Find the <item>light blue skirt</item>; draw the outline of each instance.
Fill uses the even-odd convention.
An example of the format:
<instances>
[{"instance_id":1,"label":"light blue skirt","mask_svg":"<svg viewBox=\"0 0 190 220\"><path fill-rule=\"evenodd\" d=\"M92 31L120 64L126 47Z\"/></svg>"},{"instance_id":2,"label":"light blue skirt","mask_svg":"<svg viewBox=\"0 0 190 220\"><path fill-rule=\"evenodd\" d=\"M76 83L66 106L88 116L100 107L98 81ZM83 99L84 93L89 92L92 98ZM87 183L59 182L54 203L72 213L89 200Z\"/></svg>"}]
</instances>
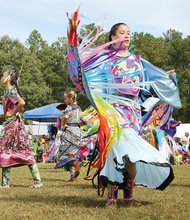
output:
<instances>
[{"instance_id":1,"label":"light blue skirt","mask_svg":"<svg viewBox=\"0 0 190 220\"><path fill-rule=\"evenodd\" d=\"M143 139L135 132L133 128L127 128L123 129L123 133L119 140L115 140L112 148L108 155L104 168L101 170L100 175L102 180L102 184L106 186L107 183L116 185L122 187L126 187L127 183L125 164L125 159L128 155L129 160L136 165L136 175L134 181L135 185L141 185L145 186L149 188L153 188L163 190L169 185L174 178L173 171L170 165L159 151Z\"/></svg>"}]
</instances>

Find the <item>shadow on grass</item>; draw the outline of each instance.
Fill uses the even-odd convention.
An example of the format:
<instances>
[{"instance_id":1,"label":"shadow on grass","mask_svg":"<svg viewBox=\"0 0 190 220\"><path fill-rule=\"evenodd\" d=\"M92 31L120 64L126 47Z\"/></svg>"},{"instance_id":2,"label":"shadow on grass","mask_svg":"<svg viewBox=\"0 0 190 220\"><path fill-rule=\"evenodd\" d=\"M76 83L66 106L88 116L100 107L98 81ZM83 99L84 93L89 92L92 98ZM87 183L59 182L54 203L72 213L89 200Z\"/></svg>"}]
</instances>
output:
<instances>
[{"instance_id":1,"label":"shadow on grass","mask_svg":"<svg viewBox=\"0 0 190 220\"><path fill-rule=\"evenodd\" d=\"M63 178L59 177L61 178L44 178L43 176L42 181L45 182L55 182L59 181L60 182L64 182Z\"/></svg>"},{"instance_id":2,"label":"shadow on grass","mask_svg":"<svg viewBox=\"0 0 190 220\"><path fill-rule=\"evenodd\" d=\"M77 183L79 182L75 183L71 183L65 180L57 179L49 179L43 178L43 182L45 189L46 187L51 188L53 187L58 188L63 188L64 190L64 187L72 187L82 189L95 189L92 184L87 184ZM13 183L11 186L11 187L16 188L30 188L33 184L33 182L31 182L31 185L25 186L27 185L15 184ZM60 182L64 183L60 185L53 185L45 184L48 182L59 182L62 183Z\"/></svg>"},{"instance_id":3,"label":"shadow on grass","mask_svg":"<svg viewBox=\"0 0 190 220\"><path fill-rule=\"evenodd\" d=\"M186 185L188 184L182 185L184 184L171 184L170 187L179 187L190 188L190 184Z\"/></svg>"},{"instance_id":4,"label":"shadow on grass","mask_svg":"<svg viewBox=\"0 0 190 220\"><path fill-rule=\"evenodd\" d=\"M15 198L6 198L6 201L15 203L16 202L21 202L35 204L36 202L39 203L51 204L55 206L55 205L62 206L67 205L65 206L77 207L81 206L88 207L97 208L95 207L103 208L105 204L105 201L103 200L95 199L88 197L70 196L51 196L35 195L31 195L29 196L23 196ZM0 202L5 200L4 198L0 198Z\"/></svg>"},{"instance_id":5,"label":"shadow on grass","mask_svg":"<svg viewBox=\"0 0 190 220\"><path fill-rule=\"evenodd\" d=\"M11 184L11 188L21 188L25 189L29 188L27 189L31 188L32 184L31 182L31 185L27 185L29 186L25 185L13 184Z\"/></svg>"},{"instance_id":6,"label":"shadow on grass","mask_svg":"<svg viewBox=\"0 0 190 220\"><path fill-rule=\"evenodd\" d=\"M136 200L128 201L128 202L121 200L121 202L119 204L120 207L138 207L152 205L152 203L148 201L142 201L138 200L140 201Z\"/></svg>"},{"instance_id":7,"label":"shadow on grass","mask_svg":"<svg viewBox=\"0 0 190 220\"><path fill-rule=\"evenodd\" d=\"M62 206L78 207L81 206L88 208L104 208L105 206L105 199L100 199L100 197L94 198L87 196L83 197L85 196L80 197L78 196L57 196L59 195L53 196L35 195L31 195L29 196L25 196L14 198L6 198L6 201L11 202L17 202L15 203L21 202L35 204L36 202L39 203L51 204L55 206L55 205ZM121 207L137 207L150 205L153 204L147 201L137 201L130 203L123 203L125 202L119 200L118 205ZM0 201L4 201L4 198L0 198Z\"/></svg>"},{"instance_id":8,"label":"shadow on grass","mask_svg":"<svg viewBox=\"0 0 190 220\"><path fill-rule=\"evenodd\" d=\"M54 169L53 167L51 168L39 168L39 170L45 170L45 172L56 172L54 173L62 172L63 174L64 170L62 169Z\"/></svg>"},{"instance_id":9,"label":"shadow on grass","mask_svg":"<svg viewBox=\"0 0 190 220\"><path fill-rule=\"evenodd\" d=\"M77 185L72 185L74 186L81 189L92 188L90 189L95 189L92 184L75 184Z\"/></svg>"},{"instance_id":10,"label":"shadow on grass","mask_svg":"<svg viewBox=\"0 0 190 220\"><path fill-rule=\"evenodd\" d=\"M76 188L81 189L85 189L83 190L88 189L95 189L92 184L85 184L75 183L71 183L67 181L64 182L62 181L64 184L58 185L60 186L55 185L56 189L57 188L72 187L71 186L75 188L76 191Z\"/></svg>"}]
</instances>

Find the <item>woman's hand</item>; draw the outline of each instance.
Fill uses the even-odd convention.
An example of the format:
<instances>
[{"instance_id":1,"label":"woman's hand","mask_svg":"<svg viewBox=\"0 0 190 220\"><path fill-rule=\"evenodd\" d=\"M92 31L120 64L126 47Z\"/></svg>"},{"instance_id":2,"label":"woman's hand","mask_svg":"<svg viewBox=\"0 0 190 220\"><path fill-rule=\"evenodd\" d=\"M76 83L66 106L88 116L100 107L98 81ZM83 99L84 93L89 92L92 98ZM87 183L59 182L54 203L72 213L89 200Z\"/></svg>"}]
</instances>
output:
<instances>
[{"instance_id":1,"label":"woman's hand","mask_svg":"<svg viewBox=\"0 0 190 220\"><path fill-rule=\"evenodd\" d=\"M169 77L172 81L173 77L174 73L175 73L175 69L168 71L169 75Z\"/></svg>"},{"instance_id":2,"label":"woman's hand","mask_svg":"<svg viewBox=\"0 0 190 220\"><path fill-rule=\"evenodd\" d=\"M63 132L66 128L71 127L66 124L62 126L62 130Z\"/></svg>"},{"instance_id":3,"label":"woman's hand","mask_svg":"<svg viewBox=\"0 0 190 220\"><path fill-rule=\"evenodd\" d=\"M67 115L65 115L63 116L64 120L68 120L69 116Z\"/></svg>"},{"instance_id":4,"label":"woman's hand","mask_svg":"<svg viewBox=\"0 0 190 220\"><path fill-rule=\"evenodd\" d=\"M13 115L13 112L9 111L7 111L5 115L5 117L9 117Z\"/></svg>"},{"instance_id":5,"label":"woman's hand","mask_svg":"<svg viewBox=\"0 0 190 220\"><path fill-rule=\"evenodd\" d=\"M20 97L16 105L15 106L14 111L13 109L12 115L16 115L18 113L22 112L23 108L25 104L25 101Z\"/></svg>"},{"instance_id":6,"label":"woman's hand","mask_svg":"<svg viewBox=\"0 0 190 220\"><path fill-rule=\"evenodd\" d=\"M62 131L64 131L66 129L66 125L63 125L62 127Z\"/></svg>"},{"instance_id":7,"label":"woman's hand","mask_svg":"<svg viewBox=\"0 0 190 220\"><path fill-rule=\"evenodd\" d=\"M64 115L63 117L62 128L63 132L67 127L67 125L66 124L69 117L68 115Z\"/></svg>"}]
</instances>

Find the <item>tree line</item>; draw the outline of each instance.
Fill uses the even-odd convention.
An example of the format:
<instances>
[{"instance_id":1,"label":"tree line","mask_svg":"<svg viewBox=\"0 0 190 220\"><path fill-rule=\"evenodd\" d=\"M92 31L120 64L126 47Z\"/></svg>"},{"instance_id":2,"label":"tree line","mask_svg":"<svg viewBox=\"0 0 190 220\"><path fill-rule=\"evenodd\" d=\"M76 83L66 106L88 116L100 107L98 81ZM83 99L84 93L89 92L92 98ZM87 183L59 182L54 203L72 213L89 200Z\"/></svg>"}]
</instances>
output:
<instances>
[{"instance_id":1,"label":"tree line","mask_svg":"<svg viewBox=\"0 0 190 220\"><path fill-rule=\"evenodd\" d=\"M6 69L11 68L21 72L21 75L19 84L24 98L27 104L26 105L27 110L42 106L50 103L63 101L63 92L70 89L76 89L71 82L67 73L67 37L60 37L50 45L42 37L40 33L36 30L33 30L24 44L17 40L5 35L0 38L0 70L2 74ZM148 33L140 33L134 32L132 35L132 44L134 47L134 52L141 55L145 59L149 61L153 64L165 70L170 70L175 69L177 73L180 95L183 104L183 108L179 110L175 110L175 118L186 123L190 121L190 36L184 37L180 32L173 30L169 30L160 37L156 37ZM85 97L79 93L78 98L79 105L84 109L90 104ZM96 27L93 23L82 27L80 34L82 36L88 33ZM96 45L106 42L108 38L108 33L105 33L96 41ZM2 96L4 91L0 86L0 92Z\"/></svg>"}]
</instances>

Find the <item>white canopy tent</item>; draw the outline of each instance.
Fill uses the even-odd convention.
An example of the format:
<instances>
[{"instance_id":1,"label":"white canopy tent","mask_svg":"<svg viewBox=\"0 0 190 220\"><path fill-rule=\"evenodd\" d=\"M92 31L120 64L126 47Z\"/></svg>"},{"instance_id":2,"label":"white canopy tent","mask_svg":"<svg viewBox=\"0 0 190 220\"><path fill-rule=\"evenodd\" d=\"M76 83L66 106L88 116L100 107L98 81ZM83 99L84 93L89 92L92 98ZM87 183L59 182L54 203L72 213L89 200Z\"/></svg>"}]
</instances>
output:
<instances>
[{"instance_id":1,"label":"white canopy tent","mask_svg":"<svg viewBox=\"0 0 190 220\"><path fill-rule=\"evenodd\" d=\"M177 127L177 131L175 137L179 137L180 138L184 136L185 132L190 132L190 123L185 123L181 124L181 125Z\"/></svg>"}]
</instances>

